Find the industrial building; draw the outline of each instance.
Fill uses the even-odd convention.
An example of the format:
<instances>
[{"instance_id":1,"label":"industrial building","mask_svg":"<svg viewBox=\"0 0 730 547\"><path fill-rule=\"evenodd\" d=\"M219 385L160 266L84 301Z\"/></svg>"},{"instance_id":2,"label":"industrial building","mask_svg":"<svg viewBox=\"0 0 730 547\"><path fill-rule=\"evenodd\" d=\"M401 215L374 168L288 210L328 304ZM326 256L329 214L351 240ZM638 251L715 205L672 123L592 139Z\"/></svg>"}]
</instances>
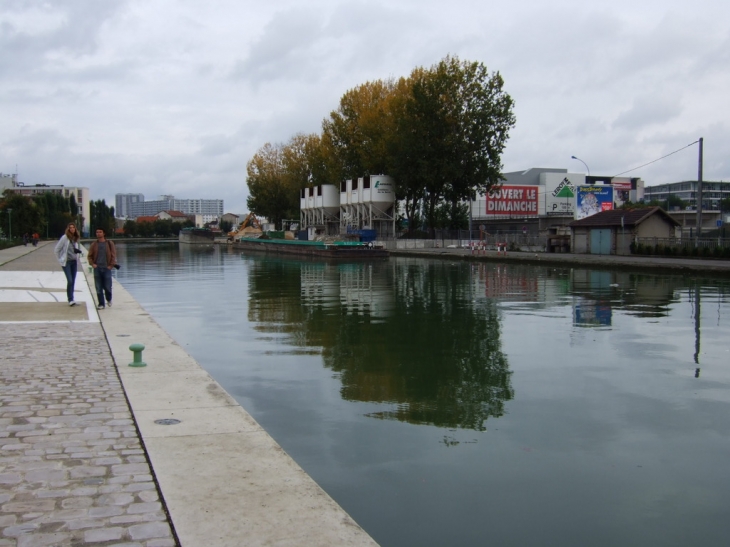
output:
<instances>
[{"instance_id":1,"label":"industrial building","mask_svg":"<svg viewBox=\"0 0 730 547\"><path fill-rule=\"evenodd\" d=\"M359 178L342 181L339 189L333 185L323 185L302 189L300 195L300 216L301 228L310 231L310 237L315 234L331 235L360 233L364 230L372 230L381 238L395 237L396 231L397 209L393 179L386 175L369 175Z\"/></svg>"}]
</instances>

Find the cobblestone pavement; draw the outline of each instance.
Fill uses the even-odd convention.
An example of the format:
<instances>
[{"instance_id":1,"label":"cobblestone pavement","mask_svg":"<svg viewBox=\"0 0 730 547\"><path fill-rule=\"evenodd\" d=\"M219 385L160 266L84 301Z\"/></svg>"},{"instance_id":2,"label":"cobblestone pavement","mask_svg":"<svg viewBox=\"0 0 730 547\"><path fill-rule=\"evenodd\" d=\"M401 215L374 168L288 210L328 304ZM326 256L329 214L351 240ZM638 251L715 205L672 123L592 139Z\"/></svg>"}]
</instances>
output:
<instances>
[{"instance_id":1,"label":"cobblestone pavement","mask_svg":"<svg viewBox=\"0 0 730 547\"><path fill-rule=\"evenodd\" d=\"M136 547L174 547L176 543L114 365L104 333L99 322L25 323L0 323L0 547L84 546L89 545ZM21 269L24 257L12 261L14 269Z\"/></svg>"}]
</instances>

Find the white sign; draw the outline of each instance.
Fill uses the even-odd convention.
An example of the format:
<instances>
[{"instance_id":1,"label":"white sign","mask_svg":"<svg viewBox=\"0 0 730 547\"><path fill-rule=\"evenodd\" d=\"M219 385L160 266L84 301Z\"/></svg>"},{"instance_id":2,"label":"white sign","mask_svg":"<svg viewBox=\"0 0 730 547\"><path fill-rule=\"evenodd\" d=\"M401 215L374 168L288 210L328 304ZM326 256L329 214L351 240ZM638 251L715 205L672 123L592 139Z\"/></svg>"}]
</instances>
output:
<instances>
[{"instance_id":1,"label":"white sign","mask_svg":"<svg viewBox=\"0 0 730 547\"><path fill-rule=\"evenodd\" d=\"M581 174L567 173L540 173L540 184L545 186L545 212L547 216L574 216L575 208L575 203L576 187L585 183L585 175Z\"/></svg>"}]
</instances>

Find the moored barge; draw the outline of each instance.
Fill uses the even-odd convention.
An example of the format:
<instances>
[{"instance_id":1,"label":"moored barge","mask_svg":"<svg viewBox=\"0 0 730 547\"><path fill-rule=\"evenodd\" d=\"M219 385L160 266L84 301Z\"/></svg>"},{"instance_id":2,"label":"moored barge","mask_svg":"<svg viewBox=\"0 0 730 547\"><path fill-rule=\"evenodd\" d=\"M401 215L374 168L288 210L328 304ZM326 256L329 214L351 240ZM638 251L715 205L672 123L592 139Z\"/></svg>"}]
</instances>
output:
<instances>
[{"instance_id":1,"label":"moored barge","mask_svg":"<svg viewBox=\"0 0 730 547\"><path fill-rule=\"evenodd\" d=\"M387 250L372 243L368 243L345 241L333 241L335 242L255 238L241 238L231 243L233 248L245 251L327 258L336 258L353 259L357 258L368 259L386 258L390 255Z\"/></svg>"}]
</instances>

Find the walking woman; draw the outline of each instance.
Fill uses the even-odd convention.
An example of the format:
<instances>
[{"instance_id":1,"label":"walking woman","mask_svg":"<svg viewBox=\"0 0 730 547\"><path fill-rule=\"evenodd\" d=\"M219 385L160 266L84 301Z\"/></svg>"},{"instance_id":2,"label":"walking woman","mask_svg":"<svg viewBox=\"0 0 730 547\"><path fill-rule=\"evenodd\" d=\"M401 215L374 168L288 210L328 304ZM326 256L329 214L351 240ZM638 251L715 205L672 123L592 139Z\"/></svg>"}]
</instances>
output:
<instances>
[{"instance_id":1,"label":"walking woman","mask_svg":"<svg viewBox=\"0 0 730 547\"><path fill-rule=\"evenodd\" d=\"M70 306L75 306L74 295L75 280L78 266L77 257L82 252L79 245L79 235L75 224L70 223L67 228L63 236L62 235L55 247L55 254L67 278L67 293L68 301Z\"/></svg>"}]
</instances>

